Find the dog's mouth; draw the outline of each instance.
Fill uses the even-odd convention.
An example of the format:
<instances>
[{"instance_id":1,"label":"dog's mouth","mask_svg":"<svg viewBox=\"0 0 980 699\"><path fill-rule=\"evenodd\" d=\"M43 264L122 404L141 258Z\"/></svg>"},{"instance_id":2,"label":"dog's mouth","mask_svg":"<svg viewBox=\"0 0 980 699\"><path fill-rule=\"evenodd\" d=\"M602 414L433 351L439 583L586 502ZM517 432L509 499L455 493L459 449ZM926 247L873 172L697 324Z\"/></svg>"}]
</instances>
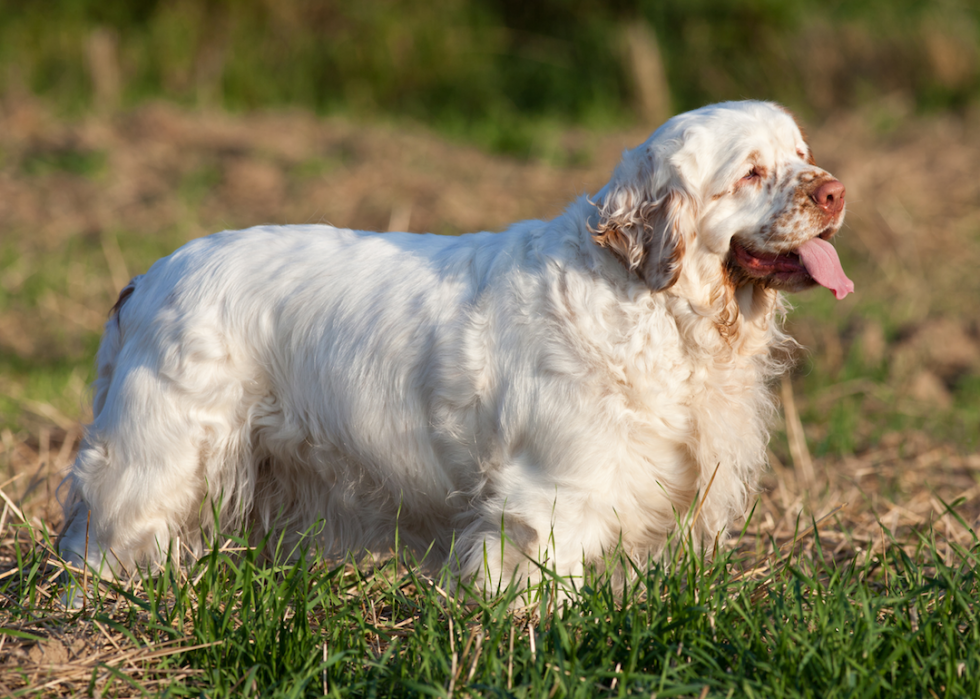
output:
<instances>
[{"instance_id":1,"label":"dog's mouth","mask_svg":"<svg viewBox=\"0 0 980 699\"><path fill-rule=\"evenodd\" d=\"M762 283L769 287L794 291L798 291L818 284L831 290L839 301L854 290L853 282L844 273L835 248L820 234L788 253L768 253L756 251L733 239L728 260L729 269L737 279Z\"/></svg>"}]
</instances>

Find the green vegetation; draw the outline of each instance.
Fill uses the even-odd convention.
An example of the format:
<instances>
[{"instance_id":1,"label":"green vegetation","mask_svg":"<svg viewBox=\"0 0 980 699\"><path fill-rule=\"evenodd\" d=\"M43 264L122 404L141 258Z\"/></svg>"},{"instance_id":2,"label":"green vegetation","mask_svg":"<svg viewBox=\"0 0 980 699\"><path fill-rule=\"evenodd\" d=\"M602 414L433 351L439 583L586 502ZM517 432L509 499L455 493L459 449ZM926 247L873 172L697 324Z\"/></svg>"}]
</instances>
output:
<instances>
[{"instance_id":1,"label":"green vegetation","mask_svg":"<svg viewBox=\"0 0 980 699\"><path fill-rule=\"evenodd\" d=\"M374 696L941 697L980 696L976 514L980 395L980 332L974 306L980 287L976 201L975 134L949 115L975 114L980 98L980 4L966 0L829 0L817 9L802 0L543 0L367 0L348 2L237 0L0 0L0 550L0 692L61 696ZM54 492L76 446L102 323L122 284L185 241L213 230L265 222L327 222L380 229L401 209L415 230L455 231L494 225L505 200L535 197L534 216L566 191L597 180L598 135L722 98L776 98L799 112L832 145L817 151L848 184L849 215L837 247L859 293L838 303L824 289L791 297L790 331L809 349L793 379L804 449L812 450L814 481L777 428L761 506L740 544L707 563L691 552L641 571L621 596L601 575L555 609L548 584L539 590L539 611L508 611L515 594L463 604L445 593L446 577L429 578L389 560L370 570L304 558L298 565L269 565L235 538L196 563L126 585L98 587L98 600L77 612L58 608L58 571L44 526L60 521ZM525 166L471 149L444 143L408 122L531 161L537 183L512 186ZM793 535L799 512L827 513L818 534ZM292 114L272 122L244 113L256 108ZM467 200L449 186L462 181L479 194ZM158 98L190 108L182 111L144 104ZM937 502L962 497L955 511L942 514ZM311 123L301 110L342 118Z\"/></svg>"},{"instance_id":2,"label":"green vegetation","mask_svg":"<svg viewBox=\"0 0 980 699\"><path fill-rule=\"evenodd\" d=\"M159 575L125 587L103 586L95 603L75 613L59 612L41 549L24 549L18 570L0 583L7 609L0 639L11 645L41 642L76 647L79 639L106 636L116 645L43 679L53 692L98 689L103 697L165 688L164 696L349 697L466 696L563 697L621 696L694 697L967 697L980 693L980 631L974 605L978 594L976 537L968 551L924 534L911 555L894 543L883 552L835 565L815 540L808 553L758 561L730 552L707 564L689 550L668 565L640 570L621 596L607 577L592 577L572 599L553 604L554 582L535 590L541 604L523 612L508 611L514 591L487 602L475 594L463 605L433 581L389 562L367 572L306 561L284 566L257 564L255 551L237 541L237 553L216 549L185 571L169 566ZM154 659L152 665L139 664L141 654ZM6 681L17 687L14 669Z\"/></svg>"},{"instance_id":3,"label":"green vegetation","mask_svg":"<svg viewBox=\"0 0 980 699\"><path fill-rule=\"evenodd\" d=\"M643 105L660 99L660 111L682 111L710 101L751 96L781 100L811 118L884 95L902 94L921 108L963 107L980 96L980 5L966 1L878 0L858 3L836 0L822 3L817 14L805 0L631 0L609 3L592 0L551 0L529 3L512 0L472 0L321 2L314 0L128 2L124 0L1 0L0 5L0 95L28 91L47 96L68 110L112 108L158 97L232 109L296 105L332 112L411 117L500 150L527 154L535 135L550 124L615 125L636 115L656 119Z\"/></svg>"},{"instance_id":4,"label":"green vegetation","mask_svg":"<svg viewBox=\"0 0 980 699\"><path fill-rule=\"evenodd\" d=\"M109 307L116 283L106 261L106 250L118 249L122 264L128 269L143 271L152 261L170 253L184 241L181 232L171 231L155 236L142 236L130 231L73 236L59 249L25 249L14 242L0 243L0 312L28 319L29 327L6 326L7 340L28 343L22 352L0 351L0 428L30 429L51 421L50 408L54 408L59 427L87 413L89 400L87 387L94 379L94 359L106 314L91 309ZM37 405L46 406L38 414Z\"/></svg>"}]
</instances>

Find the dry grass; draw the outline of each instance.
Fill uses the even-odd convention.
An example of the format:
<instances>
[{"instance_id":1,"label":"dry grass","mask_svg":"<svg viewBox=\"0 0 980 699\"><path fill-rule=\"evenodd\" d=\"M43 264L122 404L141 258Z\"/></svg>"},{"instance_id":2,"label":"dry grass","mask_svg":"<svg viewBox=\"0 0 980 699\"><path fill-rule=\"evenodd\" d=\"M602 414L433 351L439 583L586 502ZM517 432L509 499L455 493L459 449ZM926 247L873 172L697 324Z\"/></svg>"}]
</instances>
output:
<instances>
[{"instance_id":1,"label":"dry grass","mask_svg":"<svg viewBox=\"0 0 980 699\"><path fill-rule=\"evenodd\" d=\"M975 475L980 467L980 455L960 455L955 448L936 444L918 434L901 444L887 443L856 457L813 459L814 477L809 484L772 454L773 469L766 479L753 517L738 543L740 576L764 580L789 563L820 555L843 566L854 559L882 561L900 547L913 557L921 544L917 534L934 532L938 550L950 566L956 557L955 544L971 550L980 518L980 489ZM33 618L4 619L4 609L11 600L0 600L0 625L23 635L0 635L0 689L0 693L25 692L30 695L67 696L93 691L95 696L140 696L161 691L176 681L194 679L201 671L180 666L178 655L203 647L191 636L162 640L146 633L154 621L146 610L134 616L129 596L146 599L139 581L120 590L104 587L99 610L84 610L69 623L49 600L61 591L56 583L62 568L53 556L44 564L43 583L35 587L39 609L49 610ZM31 550L52 548L47 532L57 529L60 514L52 496L71 457L78 432L49 431L43 439L9 443L0 462L22 475L3 484L0 524L0 581L18 573L20 562L29 559ZM382 608L381 617L367 594L371 608L377 657L383 653L382 639L410 633L419 620L414 614L398 615ZM517 630L520 640L529 640L527 624Z\"/></svg>"},{"instance_id":2,"label":"dry grass","mask_svg":"<svg viewBox=\"0 0 980 699\"><path fill-rule=\"evenodd\" d=\"M185 112L155 104L125 115L60 122L29 101L0 110L0 228L7 233L0 268L0 355L11 358L9 375L0 377L0 395L8 401L0 438L0 580L14 576L32 548L51 546L43 533L57 531L61 516L55 493L79 441L86 370L96 334L118 288L166 249L210 230L256 223L324 221L354 227L448 232L501 227L521 217L553 215L577 194L600 187L622 150L647 135L570 133L555 138L579 167L515 162L442 141L419 130L316 120L306 114L231 115ZM970 550L980 518L980 456L977 452L976 389L980 375L980 330L974 313L980 294L980 164L980 133L967 122L945 117L919 121L887 103L866 113L842 115L813 131L817 159L848 184L849 223L842 237L842 255L859 292L841 305L811 296L804 297L791 329L811 350L812 371L783 386L786 421L777 432L757 508L740 543L746 575L763 575L794 557L812 555L819 540L821 555L840 561L883 557L897 545L913 553L923 532L934 531L942 555L953 561L956 544ZM194 672L163 660L188 650L188 639L164 642L140 635L121 596L101 620L86 614L67 627L58 616L11 620L4 615L12 600L0 598L0 627L20 628L23 635L0 635L0 691L66 695L89 690L123 695L154 691ZM33 396L32 360L68 363L63 383ZM831 417L841 404L851 407L843 428ZM395 634L409 621L394 617L385 622ZM43 577L51 583L58 571L50 561ZM47 583L35 588L40 596L55 594ZM31 284L55 273L58 284Z\"/></svg>"}]
</instances>

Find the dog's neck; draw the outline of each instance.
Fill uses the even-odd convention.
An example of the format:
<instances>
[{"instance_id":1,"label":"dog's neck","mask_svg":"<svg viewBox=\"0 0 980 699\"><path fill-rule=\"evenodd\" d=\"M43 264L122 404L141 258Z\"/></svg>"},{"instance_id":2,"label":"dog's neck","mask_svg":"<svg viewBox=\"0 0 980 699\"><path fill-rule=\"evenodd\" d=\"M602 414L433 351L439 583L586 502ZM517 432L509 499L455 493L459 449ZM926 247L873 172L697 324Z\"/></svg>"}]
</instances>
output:
<instances>
[{"instance_id":1,"label":"dog's neck","mask_svg":"<svg viewBox=\"0 0 980 699\"><path fill-rule=\"evenodd\" d=\"M677 281L666 290L653 293L662 299L682 335L688 340L687 346L711 356L713 365L725 364L754 367L763 382L782 371L791 363L788 358L798 345L780 329L786 308L779 292L753 283L736 286L726 271L724 262L714 253L700 248L700 241L695 239L686 254ZM629 270L612 252L595 244L589 227L596 213L595 206L583 197L570 207L564 216L578 223L577 243L586 254L590 268L605 268L606 278L617 279L624 287L646 288L638 272ZM625 294L635 298L634 290Z\"/></svg>"}]
</instances>

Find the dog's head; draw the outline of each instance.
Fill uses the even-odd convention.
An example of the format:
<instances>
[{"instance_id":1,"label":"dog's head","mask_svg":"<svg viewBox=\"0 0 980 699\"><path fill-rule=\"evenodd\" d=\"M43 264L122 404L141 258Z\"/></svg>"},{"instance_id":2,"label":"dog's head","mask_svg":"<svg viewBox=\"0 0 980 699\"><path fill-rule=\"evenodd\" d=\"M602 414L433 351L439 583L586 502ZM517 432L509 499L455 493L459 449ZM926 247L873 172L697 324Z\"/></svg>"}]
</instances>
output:
<instances>
[{"instance_id":1,"label":"dog's head","mask_svg":"<svg viewBox=\"0 0 980 699\"><path fill-rule=\"evenodd\" d=\"M821 283L841 298L854 289L841 268L830 241L844 221L844 185L816 165L802 131L790 113L776 104L760 102L734 102L713 105L671 118L640 147L626 152L611 181L596 195L597 217L591 228L595 242L608 249L657 292L674 286L687 266L718 268L733 287L752 283L767 288L796 291Z\"/></svg>"}]
</instances>

